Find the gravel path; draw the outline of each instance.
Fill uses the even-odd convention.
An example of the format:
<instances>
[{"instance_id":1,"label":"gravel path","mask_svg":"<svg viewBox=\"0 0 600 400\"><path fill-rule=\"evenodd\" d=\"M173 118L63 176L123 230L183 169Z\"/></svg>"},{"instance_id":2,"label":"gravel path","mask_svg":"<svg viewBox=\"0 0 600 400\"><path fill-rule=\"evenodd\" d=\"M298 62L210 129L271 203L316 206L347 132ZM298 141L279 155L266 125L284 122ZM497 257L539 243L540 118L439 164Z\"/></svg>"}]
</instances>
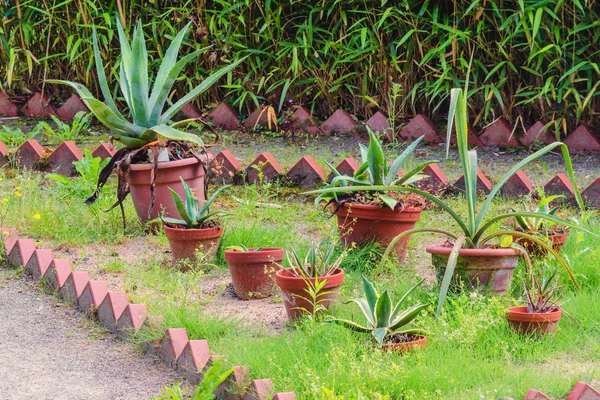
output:
<instances>
[{"instance_id":1,"label":"gravel path","mask_svg":"<svg viewBox=\"0 0 600 400\"><path fill-rule=\"evenodd\" d=\"M0 269L0 350L0 391L2 399L51 399L55 400L106 399L147 399L158 394L163 387L172 384L177 378L172 371L148 358L135 355L131 344L117 341L68 305L58 304L57 299L40 291L32 281L16 276L14 271Z\"/></svg>"}]
</instances>

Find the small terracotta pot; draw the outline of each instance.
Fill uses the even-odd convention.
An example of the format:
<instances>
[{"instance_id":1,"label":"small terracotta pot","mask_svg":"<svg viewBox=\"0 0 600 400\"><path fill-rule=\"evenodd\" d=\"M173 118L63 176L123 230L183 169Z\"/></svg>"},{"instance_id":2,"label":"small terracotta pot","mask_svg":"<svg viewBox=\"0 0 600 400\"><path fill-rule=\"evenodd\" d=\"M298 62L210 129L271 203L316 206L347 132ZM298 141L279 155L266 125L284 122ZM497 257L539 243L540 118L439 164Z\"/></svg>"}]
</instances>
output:
<instances>
[{"instance_id":1,"label":"small terracotta pot","mask_svg":"<svg viewBox=\"0 0 600 400\"><path fill-rule=\"evenodd\" d=\"M214 257L219 245L220 239L223 233L223 228L190 229L186 229L175 227L170 227L164 223L164 231L168 239L174 261L185 260L196 260L196 250L201 249L203 253L207 255L211 258Z\"/></svg>"},{"instance_id":2,"label":"small terracotta pot","mask_svg":"<svg viewBox=\"0 0 600 400\"><path fill-rule=\"evenodd\" d=\"M531 256L538 257L544 257L548 254L547 249L534 242L529 239L522 237L513 238L517 244L521 245L528 251ZM552 245L552 248L557 252L559 252L568 238L568 232L564 231L556 232L549 235L548 239Z\"/></svg>"},{"instance_id":3,"label":"small terracotta pot","mask_svg":"<svg viewBox=\"0 0 600 400\"><path fill-rule=\"evenodd\" d=\"M180 218L179 214L173 201L169 187L176 191L184 199L185 195L180 179L181 176L195 193L201 204L206 198L204 182L205 174L203 164L194 157L181 160L158 163L155 185L155 200L153 209L148 219L148 210L150 206L151 194L150 189L152 164L131 164L128 181L132 200L139 218L144 223L161 215L164 210L164 216L175 218Z\"/></svg>"},{"instance_id":4,"label":"small terracotta pot","mask_svg":"<svg viewBox=\"0 0 600 400\"><path fill-rule=\"evenodd\" d=\"M479 286L483 286L488 288L493 295L505 295L510 289L515 269L521 256L518 250L510 248L484 248L482 249L463 249L459 250L459 255L453 278L455 282L457 278L466 283L469 287L474 288ZM443 278L452 248L451 244L444 244L436 244L427 246L425 250L432 255L432 262L436 269L436 274L439 281Z\"/></svg>"},{"instance_id":5,"label":"small terracotta pot","mask_svg":"<svg viewBox=\"0 0 600 400\"><path fill-rule=\"evenodd\" d=\"M527 306L508 307L506 317L510 326L518 332L524 334L551 334L555 332L557 324L561 317L561 310L559 309L546 313L527 313Z\"/></svg>"},{"instance_id":6,"label":"small terracotta pot","mask_svg":"<svg viewBox=\"0 0 600 400\"><path fill-rule=\"evenodd\" d=\"M338 227L341 239L346 246L356 242L359 245L375 241L384 247L388 246L394 237L406 231L414 228L416 222L419 221L422 210L422 207L408 207L403 209L399 208L393 210L386 206L382 207L351 203L345 203L338 209L334 204L334 211L337 216L338 222ZM407 245L410 240L410 234L400 240L395 246L396 253L400 262L405 258Z\"/></svg>"},{"instance_id":7,"label":"small terracotta pot","mask_svg":"<svg viewBox=\"0 0 600 400\"><path fill-rule=\"evenodd\" d=\"M274 277L275 273L278 269L277 263L282 262L284 255L284 249L280 248L262 248L257 251L251 249L247 252L232 250L225 250L224 255L225 259L229 266L229 270L231 274L233 286L237 297L243 300L264 298L272 295L275 286Z\"/></svg>"},{"instance_id":8,"label":"small terracotta pot","mask_svg":"<svg viewBox=\"0 0 600 400\"><path fill-rule=\"evenodd\" d=\"M316 278L311 278L305 279L294 276L289 272L284 269L276 271L276 284L281 289L288 318L292 321L296 320L304 313L303 308L311 314L314 310L312 304L303 298L309 298L309 294L306 291L310 284L314 286ZM327 281L323 289L322 294L318 297L318 301L326 308L332 303L337 300L339 293L339 287L344 283L344 271L338 267L331 276L320 278L320 282L324 279Z\"/></svg>"},{"instance_id":9,"label":"small terracotta pot","mask_svg":"<svg viewBox=\"0 0 600 400\"><path fill-rule=\"evenodd\" d=\"M399 353L403 353L417 349L422 348L426 345L427 340L424 335L412 335L413 338L414 339L408 342L398 343L384 343L382 346L383 349L387 351L391 351Z\"/></svg>"}]
</instances>

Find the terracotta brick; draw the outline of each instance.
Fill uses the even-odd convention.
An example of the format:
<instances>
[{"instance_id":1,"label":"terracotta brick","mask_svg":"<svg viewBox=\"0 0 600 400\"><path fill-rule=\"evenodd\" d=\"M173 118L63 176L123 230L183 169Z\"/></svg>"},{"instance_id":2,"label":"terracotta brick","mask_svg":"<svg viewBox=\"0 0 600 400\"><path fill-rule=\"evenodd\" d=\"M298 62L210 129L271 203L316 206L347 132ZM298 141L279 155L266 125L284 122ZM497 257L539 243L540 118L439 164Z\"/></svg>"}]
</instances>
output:
<instances>
[{"instance_id":1,"label":"terracotta brick","mask_svg":"<svg viewBox=\"0 0 600 400\"><path fill-rule=\"evenodd\" d=\"M8 162L7 156L9 152L9 151L6 145L1 141L0 142L0 168Z\"/></svg>"},{"instance_id":2,"label":"terracotta brick","mask_svg":"<svg viewBox=\"0 0 600 400\"><path fill-rule=\"evenodd\" d=\"M287 176L294 184L303 189L310 189L316 187L324 181L325 175L323 170L314 159L312 156L304 156L288 171Z\"/></svg>"},{"instance_id":3,"label":"terracotta brick","mask_svg":"<svg viewBox=\"0 0 600 400\"><path fill-rule=\"evenodd\" d=\"M216 126L224 129L231 130L237 130L239 127L239 117L237 113L228 103L222 102L208 115L207 120L211 122Z\"/></svg>"},{"instance_id":4,"label":"terracotta brick","mask_svg":"<svg viewBox=\"0 0 600 400\"><path fill-rule=\"evenodd\" d=\"M15 152L15 159L20 166L24 168L33 168L38 161L44 156L44 151L40 144L34 139L31 139L22 144Z\"/></svg>"},{"instance_id":5,"label":"terracotta brick","mask_svg":"<svg viewBox=\"0 0 600 400\"><path fill-rule=\"evenodd\" d=\"M424 141L430 143L437 143L441 142L441 141L437 134L435 129L435 125L426 116L422 114L418 114L405 126L401 130L400 134L404 140L409 141L413 141L424 135Z\"/></svg>"},{"instance_id":6,"label":"terracotta brick","mask_svg":"<svg viewBox=\"0 0 600 400\"><path fill-rule=\"evenodd\" d=\"M50 104L50 99L46 96L42 96L42 93L36 92L27 102L21 110L22 114L29 117L48 117L51 115L56 115L56 113Z\"/></svg>"},{"instance_id":7,"label":"terracotta brick","mask_svg":"<svg viewBox=\"0 0 600 400\"><path fill-rule=\"evenodd\" d=\"M534 187L532 182L526 174L521 170L519 170L511 177L501 189L500 192L504 197L511 198L516 198L524 196L529 194L533 191Z\"/></svg>"},{"instance_id":8,"label":"terracotta brick","mask_svg":"<svg viewBox=\"0 0 600 400\"><path fill-rule=\"evenodd\" d=\"M9 97L4 92L0 90L0 116L5 117L18 117L18 107L10 101Z\"/></svg>"},{"instance_id":9,"label":"terracotta brick","mask_svg":"<svg viewBox=\"0 0 600 400\"><path fill-rule=\"evenodd\" d=\"M99 157L102 159L108 158L112 158L116 152L113 145L110 143L102 143L96 147L92 153L93 158L94 157Z\"/></svg>"},{"instance_id":10,"label":"terracotta brick","mask_svg":"<svg viewBox=\"0 0 600 400\"><path fill-rule=\"evenodd\" d=\"M6 254L10 254L13 248L16 244L19 239L20 239L16 231L16 229L12 228L3 228L2 234L3 238L3 242L6 253Z\"/></svg>"},{"instance_id":11,"label":"terracotta brick","mask_svg":"<svg viewBox=\"0 0 600 400\"><path fill-rule=\"evenodd\" d=\"M89 273L84 271L73 271L68 277L65 283L60 289L60 293L63 299L68 302L75 304L77 304L79 298L90 280Z\"/></svg>"},{"instance_id":12,"label":"terracotta brick","mask_svg":"<svg viewBox=\"0 0 600 400\"><path fill-rule=\"evenodd\" d=\"M78 112L82 112L89 113L89 110L77 94L73 94L56 112L56 113L60 119L68 121L72 121Z\"/></svg>"},{"instance_id":13,"label":"terracotta brick","mask_svg":"<svg viewBox=\"0 0 600 400\"><path fill-rule=\"evenodd\" d=\"M203 116L202 115L197 107L192 103L187 103L179 112L180 116L184 119L189 119L200 118Z\"/></svg>"},{"instance_id":14,"label":"terracotta brick","mask_svg":"<svg viewBox=\"0 0 600 400\"><path fill-rule=\"evenodd\" d=\"M479 167L477 167L477 192L481 194L481 193L488 194L492 191L492 184ZM456 188L464 192L465 188L464 176L462 176L452 185Z\"/></svg>"},{"instance_id":15,"label":"terracotta brick","mask_svg":"<svg viewBox=\"0 0 600 400\"><path fill-rule=\"evenodd\" d=\"M544 143L549 144L556 141L554 135L552 134L544 128L545 124L540 121L538 121L528 129L523 137L519 140L522 145L526 147L531 147L535 143Z\"/></svg>"},{"instance_id":16,"label":"terracotta brick","mask_svg":"<svg viewBox=\"0 0 600 400\"><path fill-rule=\"evenodd\" d=\"M98 308L97 315L100 323L106 328L110 330L110 332L115 333L117 328L117 322L128 305L128 300L125 292L111 292L109 291Z\"/></svg>"},{"instance_id":17,"label":"terracotta brick","mask_svg":"<svg viewBox=\"0 0 600 400\"><path fill-rule=\"evenodd\" d=\"M359 164L352 158L346 158L337 165L336 170L342 175L353 176L355 172L359 169ZM328 177L329 183L335 175L332 171Z\"/></svg>"},{"instance_id":18,"label":"terracotta brick","mask_svg":"<svg viewBox=\"0 0 600 400\"><path fill-rule=\"evenodd\" d=\"M98 309L108 294L108 290L106 281L90 280L84 289L78 300L78 306L79 310L87 315L87 316L92 317L96 314Z\"/></svg>"},{"instance_id":19,"label":"terracotta brick","mask_svg":"<svg viewBox=\"0 0 600 400\"><path fill-rule=\"evenodd\" d=\"M468 141L468 145L472 147L484 147L484 145L478 136L474 128L470 127L469 126L467 141ZM453 127L453 129L450 141L453 144L457 144L456 135ZM443 138L445 143L446 134L444 133Z\"/></svg>"},{"instance_id":20,"label":"terracotta brick","mask_svg":"<svg viewBox=\"0 0 600 400\"><path fill-rule=\"evenodd\" d=\"M323 133L319 128L317 124L311 115L310 111L303 107L298 107L294 113L289 119L289 128L292 132L301 133L305 133L313 135L319 135Z\"/></svg>"},{"instance_id":21,"label":"terracotta brick","mask_svg":"<svg viewBox=\"0 0 600 400\"><path fill-rule=\"evenodd\" d=\"M8 253L8 263L14 266L25 266L29 261L35 250L35 245L33 240L29 239L18 239L12 249L10 253Z\"/></svg>"},{"instance_id":22,"label":"terracotta brick","mask_svg":"<svg viewBox=\"0 0 600 400\"><path fill-rule=\"evenodd\" d=\"M269 123L269 116L267 108L263 105L256 109L244 120L243 125L245 127L248 129L253 129L258 126L268 127ZM271 121L271 128L275 128L274 125L274 121Z\"/></svg>"},{"instance_id":23,"label":"terracotta brick","mask_svg":"<svg viewBox=\"0 0 600 400\"><path fill-rule=\"evenodd\" d=\"M36 249L31 257L27 263L25 267L28 272L32 274L33 278L37 280L41 279L46 273L52 262L54 258L51 249Z\"/></svg>"},{"instance_id":24,"label":"terracotta brick","mask_svg":"<svg viewBox=\"0 0 600 400\"><path fill-rule=\"evenodd\" d=\"M562 141L568 146L570 152L574 154L596 152L600 152L600 139L585 125L580 125Z\"/></svg>"},{"instance_id":25,"label":"terracotta brick","mask_svg":"<svg viewBox=\"0 0 600 400\"><path fill-rule=\"evenodd\" d=\"M281 174L282 168L273 155L269 152L264 152L259 155L250 165L246 170L247 180L250 183L259 183L259 170L252 166L256 166L262 171L263 177L263 181L267 181L271 180L277 176Z\"/></svg>"},{"instance_id":26,"label":"terracotta brick","mask_svg":"<svg viewBox=\"0 0 600 400\"><path fill-rule=\"evenodd\" d=\"M509 122L502 118L495 121L484 129L479 139L485 146L510 147L518 147L519 145L512 131L512 127Z\"/></svg>"},{"instance_id":27,"label":"terracotta brick","mask_svg":"<svg viewBox=\"0 0 600 400\"><path fill-rule=\"evenodd\" d=\"M72 272L72 269L69 260L65 259L54 259L47 270L44 276L45 279L53 290L58 292L64 285L69 276Z\"/></svg>"},{"instance_id":28,"label":"terracotta brick","mask_svg":"<svg viewBox=\"0 0 600 400\"><path fill-rule=\"evenodd\" d=\"M377 111L367 122L366 124L372 131L383 135L389 132L391 128L391 124L387 115L380 111Z\"/></svg>"},{"instance_id":29,"label":"terracotta brick","mask_svg":"<svg viewBox=\"0 0 600 400\"><path fill-rule=\"evenodd\" d=\"M242 400L261 400L272 399L274 393L272 380L268 379L258 379L251 382L250 386L247 391Z\"/></svg>"},{"instance_id":30,"label":"terracotta brick","mask_svg":"<svg viewBox=\"0 0 600 400\"><path fill-rule=\"evenodd\" d=\"M215 165L214 172L220 181L222 181L225 183L231 183L237 180L235 179L242 170L242 165L236 158L229 150L222 150L215 158Z\"/></svg>"},{"instance_id":31,"label":"terracotta brick","mask_svg":"<svg viewBox=\"0 0 600 400\"><path fill-rule=\"evenodd\" d=\"M600 209L600 177L598 177L591 183L590 183L582 193L582 197L585 203L594 208Z\"/></svg>"},{"instance_id":32,"label":"terracotta brick","mask_svg":"<svg viewBox=\"0 0 600 400\"><path fill-rule=\"evenodd\" d=\"M64 176L75 176L77 173L72 163L80 160L84 157L82 153L73 141L65 141L60 144L50 155L48 158L48 166L49 170Z\"/></svg>"},{"instance_id":33,"label":"terracotta brick","mask_svg":"<svg viewBox=\"0 0 600 400\"><path fill-rule=\"evenodd\" d=\"M437 164L431 164L422 169L422 174L426 175L429 177L416 182L415 185L422 190L433 194L438 193L444 191L447 187L449 183L448 177L445 174Z\"/></svg>"},{"instance_id":34,"label":"terracotta brick","mask_svg":"<svg viewBox=\"0 0 600 400\"><path fill-rule=\"evenodd\" d=\"M176 370L184 374L187 380L195 384L200 382L207 366L211 360L211 355L207 340L189 340L182 352L177 361Z\"/></svg>"},{"instance_id":35,"label":"terracotta brick","mask_svg":"<svg viewBox=\"0 0 600 400\"><path fill-rule=\"evenodd\" d=\"M592 387L588 384L581 382L576 382L572 390L569 394L565 400L600 400L600 392Z\"/></svg>"},{"instance_id":36,"label":"terracotta brick","mask_svg":"<svg viewBox=\"0 0 600 400\"><path fill-rule=\"evenodd\" d=\"M149 315L145 304L128 304L126 308L117 321L116 329L120 337L126 337L134 335L140 330Z\"/></svg>"},{"instance_id":37,"label":"terracotta brick","mask_svg":"<svg viewBox=\"0 0 600 400\"><path fill-rule=\"evenodd\" d=\"M536 390L529 390L525 396L525 400L551 400L550 398L540 391Z\"/></svg>"},{"instance_id":38,"label":"terracotta brick","mask_svg":"<svg viewBox=\"0 0 600 400\"><path fill-rule=\"evenodd\" d=\"M564 195L566 200L572 199L574 196L574 190L572 184L565 174L559 173L547 182L544 186L544 192L547 196L558 195Z\"/></svg>"},{"instance_id":39,"label":"terracotta brick","mask_svg":"<svg viewBox=\"0 0 600 400\"><path fill-rule=\"evenodd\" d=\"M178 359L189 341L186 329L184 328L169 328L166 332L160 343L160 347L158 350L158 357L168 365L174 368Z\"/></svg>"},{"instance_id":40,"label":"terracotta brick","mask_svg":"<svg viewBox=\"0 0 600 400\"><path fill-rule=\"evenodd\" d=\"M296 400L296 396L294 392L280 392L282 393L277 393L273 398L273 400Z\"/></svg>"},{"instance_id":41,"label":"terracotta brick","mask_svg":"<svg viewBox=\"0 0 600 400\"><path fill-rule=\"evenodd\" d=\"M338 109L325 121L320 125L320 128L323 133L327 135L342 134L353 133L357 122L355 120L346 110Z\"/></svg>"},{"instance_id":42,"label":"terracotta brick","mask_svg":"<svg viewBox=\"0 0 600 400\"><path fill-rule=\"evenodd\" d=\"M215 397L219 399L234 400L241 400L249 384L249 376L247 368L242 366L236 366L232 367L234 371L219 387L215 392Z\"/></svg>"}]
</instances>

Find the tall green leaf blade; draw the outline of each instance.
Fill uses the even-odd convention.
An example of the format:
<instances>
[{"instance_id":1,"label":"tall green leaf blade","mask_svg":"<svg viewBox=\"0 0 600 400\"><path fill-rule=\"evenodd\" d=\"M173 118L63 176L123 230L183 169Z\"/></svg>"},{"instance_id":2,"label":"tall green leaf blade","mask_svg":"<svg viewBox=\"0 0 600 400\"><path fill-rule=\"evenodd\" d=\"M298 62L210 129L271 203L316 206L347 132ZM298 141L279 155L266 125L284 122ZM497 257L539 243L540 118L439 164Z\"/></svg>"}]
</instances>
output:
<instances>
[{"instance_id":1,"label":"tall green leaf blade","mask_svg":"<svg viewBox=\"0 0 600 400\"><path fill-rule=\"evenodd\" d=\"M142 126L147 126L149 114L148 105L149 94L148 73L148 56L141 21L139 21L137 26L134 30L132 45L132 62L130 66L128 77L130 80L131 96L133 104L133 109L135 109L136 123Z\"/></svg>"},{"instance_id":2,"label":"tall green leaf blade","mask_svg":"<svg viewBox=\"0 0 600 400\"><path fill-rule=\"evenodd\" d=\"M390 318L392 310L391 299L389 294L386 289L379 297L376 304L375 309L375 313L376 325L378 328L387 327L389 326Z\"/></svg>"},{"instance_id":3,"label":"tall green leaf blade","mask_svg":"<svg viewBox=\"0 0 600 400\"><path fill-rule=\"evenodd\" d=\"M168 188L172 195L173 200L177 210L181 217L187 224L189 226L190 226L194 225L195 221L192 220L189 215L181 198L178 193L171 188L170 187Z\"/></svg>"},{"instance_id":4,"label":"tall green leaf blade","mask_svg":"<svg viewBox=\"0 0 600 400\"><path fill-rule=\"evenodd\" d=\"M415 149L418 145L423 139L425 135L423 135L417 139L412 143L395 159L390 168L387 174L385 181L385 185L391 185L397 178L398 172L405 162L408 157L413 153Z\"/></svg>"},{"instance_id":5,"label":"tall green leaf blade","mask_svg":"<svg viewBox=\"0 0 600 400\"><path fill-rule=\"evenodd\" d=\"M109 108L113 111L118 118L124 119L121 115L116 106L112 97L111 91L108 86L107 79L105 74L104 67L99 48L98 44L97 35L95 27L92 27L92 40L94 56L99 86L104 97L104 100ZM87 97L94 97L92 96L84 96Z\"/></svg>"},{"instance_id":6,"label":"tall green leaf blade","mask_svg":"<svg viewBox=\"0 0 600 400\"><path fill-rule=\"evenodd\" d=\"M460 250L466 241L466 236L460 236L455 242L447 263L445 272L441 283L440 288L438 303L436 315L440 317L443 307L452 279L457 263L459 255Z\"/></svg>"},{"instance_id":7,"label":"tall green leaf blade","mask_svg":"<svg viewBox=\"0 0 600 400\"><path fill-rule=\"evenodd\" d=\"M154 132L159 135L171 140L181 141L185 141L190 142L203 147L204 143L200 137L194 134L175 129L165 124L162 124L151 127L144 132Z\"/></svg>"},{"instance_id":8,"label":"tall green leaf blade","mask_svg":"<svg viewBox=\"0 0 600 400\"><path fill-rule=\"evenodd\" d=\"M370 140L367 158L368 156L369 169L373 183L376 185L384 185L385 169L385 159L381 145L381 144L373 132L369 131Z\"/></svg>"},{"instance_id":9,"label":"tall green leaf blade","mask_svg":"<svg viewBox=\"0 0 600 400\"><path fill-rule=\"evenodd\" d=\"M379 295L375 287L365 276L361 274L365 295L366 301L367 299L368 304L374 315L377 302Z\"/></svg>"}]
</instances>

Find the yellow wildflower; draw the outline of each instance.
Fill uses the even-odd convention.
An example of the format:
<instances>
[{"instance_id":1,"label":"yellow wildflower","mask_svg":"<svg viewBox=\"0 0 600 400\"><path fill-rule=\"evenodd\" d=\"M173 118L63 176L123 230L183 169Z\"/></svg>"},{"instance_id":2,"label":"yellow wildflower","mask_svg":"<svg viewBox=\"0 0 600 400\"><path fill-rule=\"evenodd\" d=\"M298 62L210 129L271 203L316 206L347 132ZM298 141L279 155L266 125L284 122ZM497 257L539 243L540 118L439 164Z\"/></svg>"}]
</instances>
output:
<instances>
[{"instance_id":1,"label":"yellow wildflower","mask_svg":"<svg viewBox=\"0 0 600 400\"><path fill-rule=\"evenodd\" d=\"M37 214L34 214L33 218L39 220L41 218L40 214L36 213Z\"/></svg>"},{"instance_id":2,"label":"yellow wildflower","mask_svg":"<svg viewBox=\"0 0 600 400\"><path fill-rule=\"evenodd\" d=\"M3 234L4 236L8 236L9 234L9 232L8 231L4 231Z\"/></svg>"},{"instance_id":3,"label":"yellow wildflower","mask_svg":"<svg viewBox=\"0 0 600 400\"><path fill-rule=\"evenodd\" d=\"M8 203L9 202L8 198L3 198L3 200L1 200L5 203Z\"/></svg>"},{"instance_id":4,"label":"yellow wildflower","mask_svg":"<svg viewBox=\"0 0 600 400\"><path fill-rule=\"evenodd\" d=\"M17 192L14 192L14 195L18 197L21 197L21 193Z\"/></svg>"},{"instance_id":5,"label":"yellow wildflower","mask_svg":"<svg viewBox=\"0 0 600 400\"><path fill-rule=\"evenodd\" d=\"M16 189L18 191L20 191L22 189L21 186L17 186Z\"/></svg>"}]
</instances>

